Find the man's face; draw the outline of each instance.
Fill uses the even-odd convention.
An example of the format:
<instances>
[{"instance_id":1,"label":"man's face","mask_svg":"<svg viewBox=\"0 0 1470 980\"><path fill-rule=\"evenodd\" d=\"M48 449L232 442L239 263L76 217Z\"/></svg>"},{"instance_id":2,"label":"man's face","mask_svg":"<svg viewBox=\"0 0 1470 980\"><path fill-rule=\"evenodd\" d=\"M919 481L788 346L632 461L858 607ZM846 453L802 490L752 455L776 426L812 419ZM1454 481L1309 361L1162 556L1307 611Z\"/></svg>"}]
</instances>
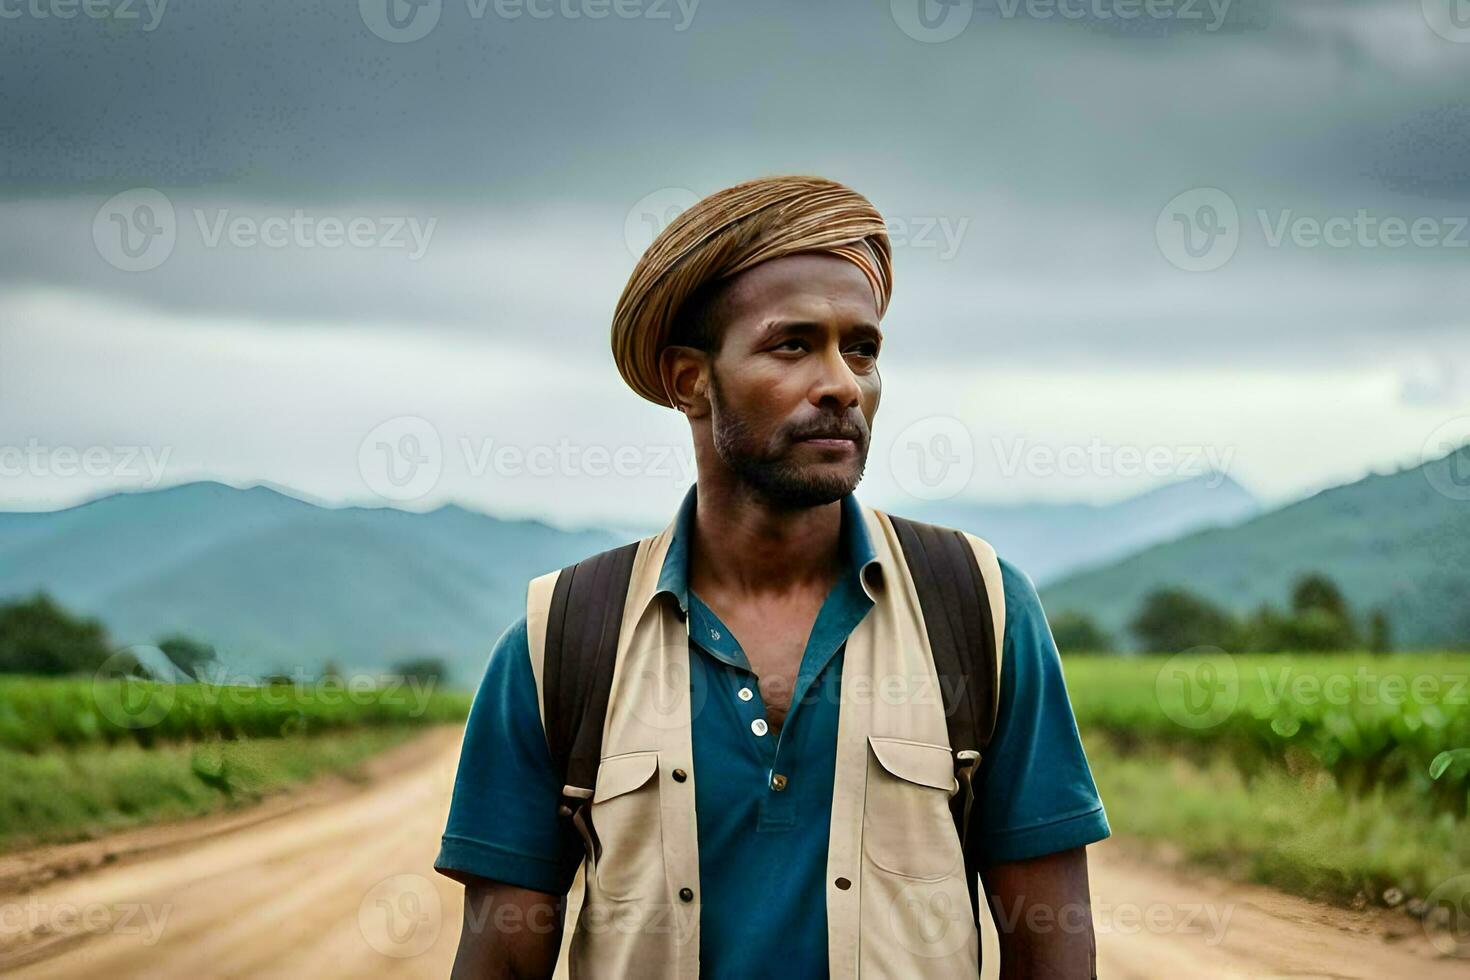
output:
<instances>
[{"instance_id":1,"label":"man's face","mask_svg":"<svg viewBox=\"0 0 1470 980\"><path fill-rule=\"evenodd\" d=\"M862 271L849 261L833 255L800 254L767 261L735 277L714 303L713 315L723 328L723 344L710 366L709 395L713 443L720 458L741 479L777 507L793 509L824 505L851 493L862 477L869 447L871 425L882 392L877 360L882 339L874 294Z\"/></svg>"}]
</instances>

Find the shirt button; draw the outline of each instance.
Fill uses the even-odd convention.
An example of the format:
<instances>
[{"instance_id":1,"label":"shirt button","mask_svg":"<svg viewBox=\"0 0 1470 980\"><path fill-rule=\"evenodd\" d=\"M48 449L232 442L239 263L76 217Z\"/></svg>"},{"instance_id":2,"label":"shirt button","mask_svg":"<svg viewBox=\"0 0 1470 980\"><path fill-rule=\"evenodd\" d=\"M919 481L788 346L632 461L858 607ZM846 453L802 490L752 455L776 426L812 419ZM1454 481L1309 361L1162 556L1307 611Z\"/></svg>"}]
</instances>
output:
<instances>
[{"instance_id":1,"label":"shirt button","mask_svg":"<svg viewBox=\"0 0 1470 980\"><path fill-rule=\"evenodd\" d=\"M749 687L743 687L738 690L737 695L740 700L749 702L752 699L753 693Z\"/></svg>"},{"instance_id":2,"label":"shirt button","mask_svg":"<svg viewBox=\"0 0 1470 980\"><path fill-rule=\"evenodd\" d=\"M691 888L684 887L679 890L679 896L681 900L687 903L693 901L694 894Z\"/></svg>"},{"instance_id":3,"label":"shirt button","mask_svg":"<svg viewBox=\"0 0 1470 980\"><path fill-rule=\"evenodd\" d=\"M778 792L784 790L788 784L788 778L782 774L773 774L770 781L771 789Z\"/></svg>"},{"instance_id":4,"label":"shirt button","mask_svg":"<svg viewBox=\"0 0 1470 980\"><path fill-rule=\"evenodd\" d=\"M767 732L769 727L767 721L761 717L753 720L750 727L756 736L764 736Z\"/></svg>"}]
</instances>

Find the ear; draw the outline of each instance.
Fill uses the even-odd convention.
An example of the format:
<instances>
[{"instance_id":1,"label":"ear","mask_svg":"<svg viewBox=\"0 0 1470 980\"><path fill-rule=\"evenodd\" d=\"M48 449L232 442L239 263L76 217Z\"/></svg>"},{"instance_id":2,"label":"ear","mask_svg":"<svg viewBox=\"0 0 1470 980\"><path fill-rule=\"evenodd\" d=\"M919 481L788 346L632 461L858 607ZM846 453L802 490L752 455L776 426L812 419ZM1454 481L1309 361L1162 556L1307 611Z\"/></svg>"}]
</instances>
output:
<instances>
[{"instance_id":1,"label":"ear","mask_svg":"<svg viewBox=\"0 0 1470 980\"><path fill-rule=\"evenodd\" d=\"M660 351L659 359L660 375L671 404L690 418L702 417L709 413L708 388L709 355L705 352L692 347L669 345Z\"/></svg>"}]
</instances>

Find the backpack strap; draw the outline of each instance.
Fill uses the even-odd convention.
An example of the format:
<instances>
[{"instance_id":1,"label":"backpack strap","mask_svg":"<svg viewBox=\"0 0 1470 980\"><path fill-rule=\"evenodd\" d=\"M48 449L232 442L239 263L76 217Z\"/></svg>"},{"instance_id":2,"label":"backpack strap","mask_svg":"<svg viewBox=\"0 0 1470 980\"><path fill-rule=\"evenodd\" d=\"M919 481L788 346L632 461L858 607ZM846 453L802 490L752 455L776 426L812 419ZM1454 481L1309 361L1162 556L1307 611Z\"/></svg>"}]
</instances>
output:
<instances>
[{"instance_id":1,"label":"backpack strap","mask_svg":"<svg viewBox=\"0 0 1470 980\"><path fill-rule=\"evenodd\" d=\"M951 811L963 851L972 906L978 918L978 843L968 838L974 794L974 775L994 731L998 707L1001 647L997 641L996 616L977 553L994 563L994 554L984 542L959 530L886 515L898 538L919 601L941 691L959 790L951 799ZM998 580L998 564L992 572Z\"/></svg>"},{"instance_id":2,"label":"backpack strap","mask_svg":"<svg viewBox=\"0 0 1470 980\"><path fill-rule=\"evenodd\" d=\"M573 818L592 797L600 761L604 727L628 587L639 545L638 541L593 556L533 582L528 601L528 628L534 636L544 630L539 667L542 718L554 771L563 777L559 814Z\"/></svg>"}]
</instances>

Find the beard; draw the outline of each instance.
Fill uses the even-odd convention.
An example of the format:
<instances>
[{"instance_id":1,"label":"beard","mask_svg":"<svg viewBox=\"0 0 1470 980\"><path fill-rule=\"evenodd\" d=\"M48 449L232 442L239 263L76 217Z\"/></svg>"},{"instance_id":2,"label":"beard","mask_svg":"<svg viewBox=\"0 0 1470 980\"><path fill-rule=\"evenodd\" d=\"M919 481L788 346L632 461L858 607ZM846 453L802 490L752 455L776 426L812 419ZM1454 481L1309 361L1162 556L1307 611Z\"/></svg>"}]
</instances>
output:
<instances>
[{"instance_id":1,"label":"beard","mask_svg":"<svg viewBox=\"0 0 1470 980\"><path fill-rule=\"evenodd\" d=\"M796 442L788 433L780 433L774 442L761 439L739 413L731 410L724 398L716 373L711 370L710 388L713 447L721 459L740 480L774 508L782 510L807 509L832 503L853 492L863 476L868 448L867 427L859 421L855 464L803 464L791 458L791 450ZM851 430L854 426L847 418L827 420L830 428Z\"/></svg>"}]
</instances>

